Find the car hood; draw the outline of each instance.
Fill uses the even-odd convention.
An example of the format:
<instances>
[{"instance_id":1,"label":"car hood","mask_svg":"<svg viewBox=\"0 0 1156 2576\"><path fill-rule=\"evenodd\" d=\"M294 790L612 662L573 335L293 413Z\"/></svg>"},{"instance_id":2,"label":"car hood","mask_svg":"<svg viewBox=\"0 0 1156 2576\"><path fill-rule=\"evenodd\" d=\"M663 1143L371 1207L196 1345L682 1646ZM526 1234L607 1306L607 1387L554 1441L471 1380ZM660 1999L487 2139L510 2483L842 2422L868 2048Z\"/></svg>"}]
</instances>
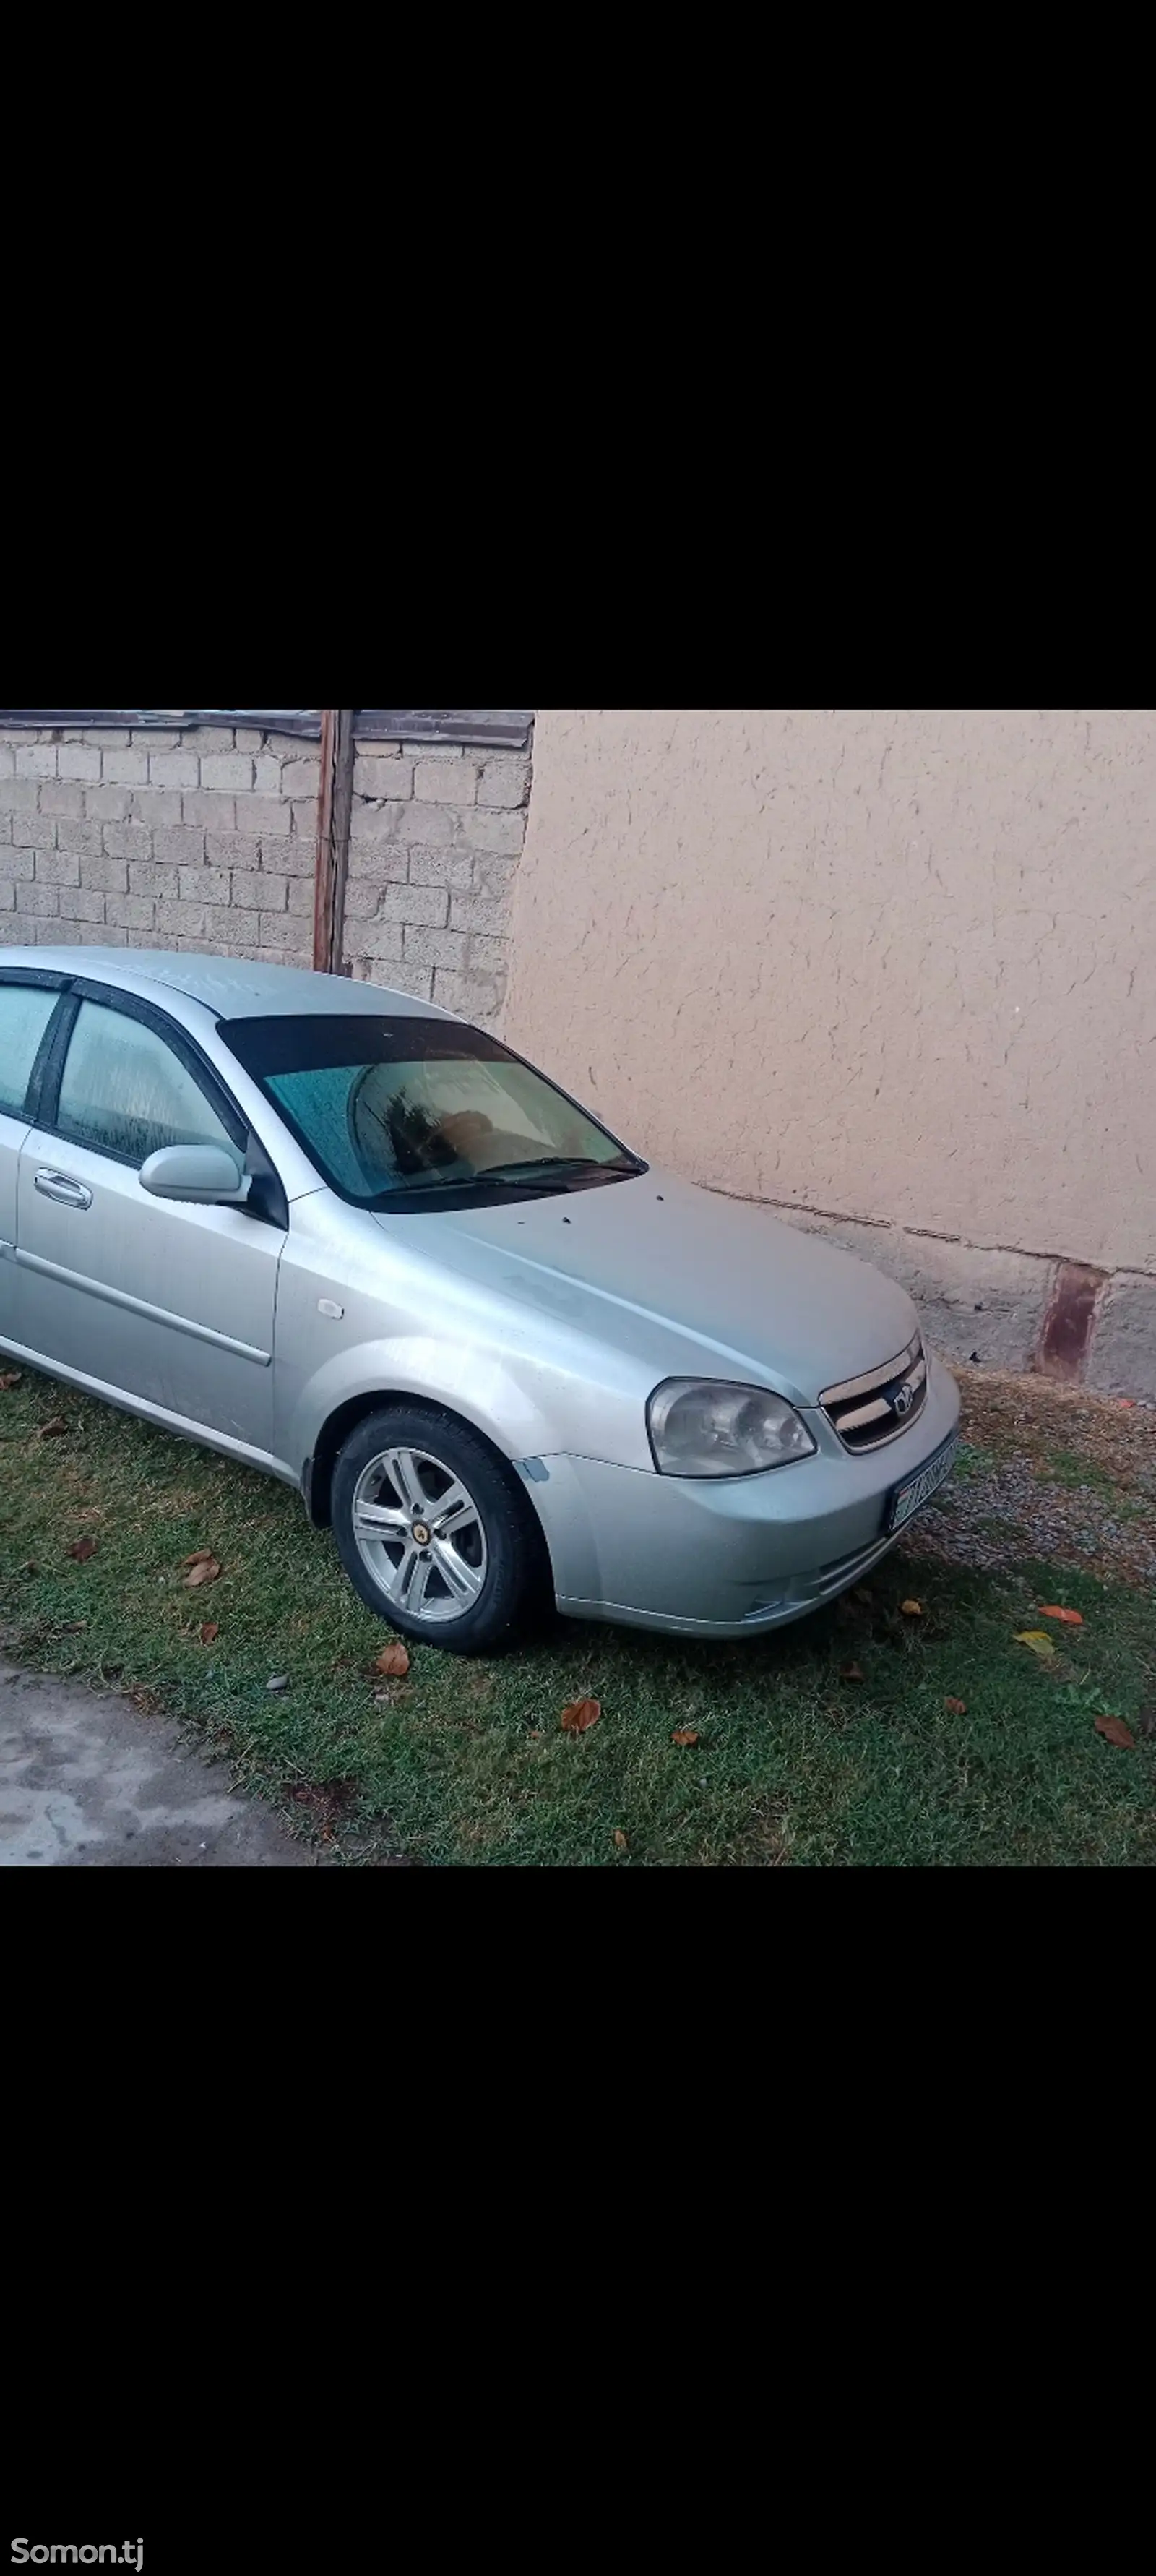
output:
<instances>
[{"instance_id":1,"label":"car hood","mask_svg":"<svg viewBox=\"0 0 1156 2576\"><path fill-rule=\"evenodd\" d=\"M415 1250L539 1316L626 1350L649 1355L658 1374L754 1375L798 1403L814 1404L823 1388L896 1357L916 1330L917 1316L907 1293L868 1264L774 1217L762 1207L724 1197L653 1169L635 1179L484 1209L377 1219L395 1237L403 1229Z\"/></svg>"}]
</instances>

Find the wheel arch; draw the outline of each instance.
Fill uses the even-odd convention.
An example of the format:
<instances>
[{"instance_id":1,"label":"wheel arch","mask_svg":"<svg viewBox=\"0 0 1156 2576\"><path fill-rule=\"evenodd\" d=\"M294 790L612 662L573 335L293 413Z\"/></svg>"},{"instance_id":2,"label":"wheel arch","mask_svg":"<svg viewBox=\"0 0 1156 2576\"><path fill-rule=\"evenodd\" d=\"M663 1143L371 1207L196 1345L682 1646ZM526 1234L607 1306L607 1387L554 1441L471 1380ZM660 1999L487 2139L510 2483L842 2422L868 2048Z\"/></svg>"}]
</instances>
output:
<instances>
[{"instance_id":1,"label":"wheel arch","mask_svg":"<svg viewBox=\"0 0 1156 2576\"><path fill-rule=\"evenodd\" d=\"M346 1440L361 1421L387 1406L397 1406L443 1416L480 1441L516 1497L534 1547L540 1554L543 1569L552 1580L552 1563L546 1531L532 1495L507 1456L480 1425L448 1403L413 1393L412 1388L381 1388L357 1393L336 1406L324 1419L310 1457L304 1461L300 1486L311 1523L322 1528L331 1526L332 1483L338 1457Z\"/></svg>"}]
</instances>

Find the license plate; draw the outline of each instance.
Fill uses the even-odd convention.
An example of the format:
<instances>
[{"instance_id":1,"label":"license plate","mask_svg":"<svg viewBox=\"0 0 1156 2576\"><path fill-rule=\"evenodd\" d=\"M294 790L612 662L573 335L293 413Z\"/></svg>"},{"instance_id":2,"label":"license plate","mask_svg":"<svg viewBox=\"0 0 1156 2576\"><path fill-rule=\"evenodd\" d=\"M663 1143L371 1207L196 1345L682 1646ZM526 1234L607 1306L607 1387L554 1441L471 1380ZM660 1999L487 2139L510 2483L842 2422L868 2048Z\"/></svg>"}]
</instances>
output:
<instances>
[{"instance_id":1,"label":"license plate","mask_svg":"<svg viewBox=\"0 0 1156 2576\"><path fill-rule=\"evenodd\" d=\"M954 1464L959 1444L958 1435L953 1433L948 1440L911 1479L893 1489L887 1499L884 1518L884 1530L891 1533L904 1526L948 1476Z\"/></svg>"}]
</instances>

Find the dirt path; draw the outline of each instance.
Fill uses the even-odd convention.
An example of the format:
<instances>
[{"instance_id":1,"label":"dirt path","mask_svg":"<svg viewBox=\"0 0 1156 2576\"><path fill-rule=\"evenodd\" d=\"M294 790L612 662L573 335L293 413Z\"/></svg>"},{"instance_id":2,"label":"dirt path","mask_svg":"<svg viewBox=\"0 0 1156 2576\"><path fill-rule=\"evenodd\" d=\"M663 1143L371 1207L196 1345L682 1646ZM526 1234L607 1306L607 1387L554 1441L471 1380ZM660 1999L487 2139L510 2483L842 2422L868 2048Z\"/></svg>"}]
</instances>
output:
<instances>
[{"instance_id":1,"label":"dirt path","mask_svg":"<svg viewBox=\"0 0 1156 2576\"><path fill-rule=\"evenodd\" d=\"M226 1765L201 1757L171 1719L139 1715L124 1698L94 1693L75 1682L35 1675L0 1658L0 1867L147 1865L203 1867L321 1866L322 1856L294 1839L269 1806L235 1792Z\"/></svg>"}]
</instances>

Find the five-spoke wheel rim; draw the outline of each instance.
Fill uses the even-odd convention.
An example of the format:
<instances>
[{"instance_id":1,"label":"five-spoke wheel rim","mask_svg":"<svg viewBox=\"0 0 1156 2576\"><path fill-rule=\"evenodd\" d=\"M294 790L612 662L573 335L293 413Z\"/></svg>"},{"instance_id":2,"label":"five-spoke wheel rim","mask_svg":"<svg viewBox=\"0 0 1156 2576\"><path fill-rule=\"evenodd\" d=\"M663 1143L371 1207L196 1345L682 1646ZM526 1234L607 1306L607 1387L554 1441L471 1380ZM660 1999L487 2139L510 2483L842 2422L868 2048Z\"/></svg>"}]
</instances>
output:
<instances>
[{"instance_id":1,"label":"five-spoke wheel rim","mask_svg":"<svg viewBox=\"0 0 1156 2576\"><path fill-rule=\"evenodd\" d=\"M487 1546L481 1515L463 1480L428 1451L407 1445L384 1450L365 1467L356 1485L352 1507L353 1532L362 1559L390 1608L430 1626L461 1617L478 1601L487 1575Z\"/></svg>"}]
</instances>

